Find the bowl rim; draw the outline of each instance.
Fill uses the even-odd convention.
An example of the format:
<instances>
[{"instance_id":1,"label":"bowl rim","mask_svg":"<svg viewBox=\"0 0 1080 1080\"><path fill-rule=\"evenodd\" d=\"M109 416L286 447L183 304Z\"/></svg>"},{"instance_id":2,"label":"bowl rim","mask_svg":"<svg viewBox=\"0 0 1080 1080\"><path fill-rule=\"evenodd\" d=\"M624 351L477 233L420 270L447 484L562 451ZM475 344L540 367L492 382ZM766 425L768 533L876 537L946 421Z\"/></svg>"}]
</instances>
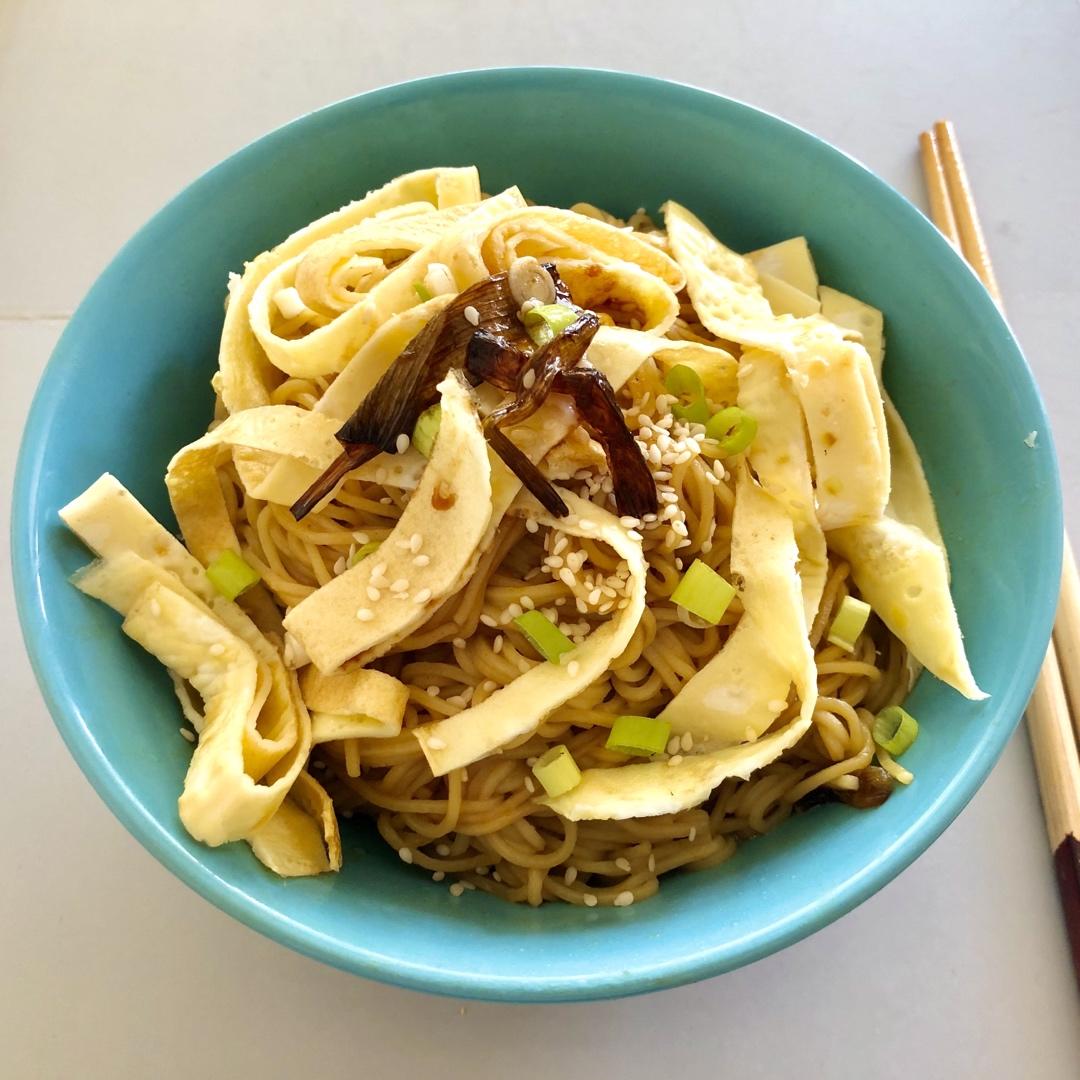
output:
<instances>
[{"instance_id":1,"label":"bowl rim","mask_svg":"<svg viewBox=\"0 0 1080 1080\"><path fill-rule=\"evenodd\" d=\"M36 571L41 562L40 532L30 511L43 463L41 432L56 408L57 357L80 316L160 215L197 196L213 179L240 167L255 147L292 137L293 130L364 102L373 109L439 90L512 86L538 80L567 80L624 85L662 95L673 105L710 107L716 101L843 158L847 170L891 201L913 229L937 231L920 210L853 156L797 125L739 99L677 81L608 69L553 66L472 69L408 80L347 97L302 115L252 140L200 175L157 210L114 255L86 294L60 338L40 378L23 431L12 488L11 559L17 613L33 671L53 721L70 753L101 799L144 848L194 891L245 925L298 952L336 968L399 987L466 998L527 1002L591 1000L624 996L677 986L735 969L803 939L853 909L903 871L939 837L982 785L1019 721L1041 664L1042 651L1031 644L1016 666L1016 677L995 702L995 714L1005 721L989 725L972 752L969 763L911 823L840 885L752 935L648 966L579 975L494 975L406 962L373 948L351 947L256 900L185 850L134 794L95 741L82 707L69 691L62 668L49 655L44 599ZM1059 525L1050 547L1055 566L1061 564L1062 508L1059 469L1045 408L1028 363L1017 349L1036 395L1040 433L1054 490L1049 513ZM974 303L1012 339L1012 331L972 270L939 233L942 253L977 292ZM1026 614L1035 632L1028 642L1049 641L1057 596L1046 595Z\"/></svg>"}]
</instances>

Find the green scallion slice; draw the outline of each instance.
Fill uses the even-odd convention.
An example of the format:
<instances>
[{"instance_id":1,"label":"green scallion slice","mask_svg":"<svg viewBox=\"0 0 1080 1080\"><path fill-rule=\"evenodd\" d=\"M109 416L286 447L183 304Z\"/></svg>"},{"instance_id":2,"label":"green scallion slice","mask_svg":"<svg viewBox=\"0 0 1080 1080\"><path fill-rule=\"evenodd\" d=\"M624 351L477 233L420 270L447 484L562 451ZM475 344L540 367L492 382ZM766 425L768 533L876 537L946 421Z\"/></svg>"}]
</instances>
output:
<instances>
[{"instance_id":1,"label":"green scallion slice","mask_svg":"<svg viewBox=\"0 0 1080 1080\"><path fill-rule=\"evenodd\" d=\"M371 541L366 543L356 550L350 558L348 562L348 567L351 568L356 565L365 558L374 553L381 545L383 541Z\"/></svg>"},{"instance_id":2,"label":"green scallion slice","mask_svg":"<svg viewBox=\"0 0 1080 1080\"><path fill-rule=\"evenodd\" d=\"M433 294L422 281L413 282L413 288L422 303L433 299Z\"/></svg>"},{"instance_id":3,"label":"green scallion slice","mask_svg":"<svg viewBox=\"0 0 1080 1080\"><path fill-rule=\"evenodd\" d=\"M863 601L847 595L843 600L828 630L827 639L830 643L838 646L849 652L854 652L857 640L865 627L871 611L870 605Z\"/></svg>"},{"instance_id":4,"label":"green scallion slice","mask_svg":"<svg viewBox=\"0 0 1080 1080\"><path fill-rule=\"evenodd\" d=\"M893 705L882 710L875 719L872 732L875 743L893 757L899 757L913 744L918 735L918 723L908 712L899 706Z\"/></svg>"},{"instance_id":5,"label":"green scallion slice","mask_svg":"<svg viewBox=\"0 0 1080 1080\"><path fill-rule=\"evenodd\" d=\"M700 375L694 368L684 364L676 364L669 369L664 380L665 389L670 393L681 397L704 398L705 394L703 381Z\"/></svg>"},{"instance_id":6,"label":"green scallion slice","mask_svg":"<svg viewBox=\"0 0 1080 1080\"><path fill-rule=\"evenodd\" d=\"M441 405L435 404L424 411L417 420L411 438L411 444L426 458L430 458L431 454L441 423Z\"/></svg>"},{"instance_id":7,"label":"green scallion slice","mask_svg":"<svg viewBox=\"0 0 1080 1080\"><path fill-rule=\"evenodd\" d=\"M572 755L565 745L559 744L552 747L539 758L531 770L549 797L557 797L573 789L581 781L581 772Z\"/></svg>"},{"instance_id":8,"label":"green scallion slice","mask_svg":"<svg viewBox=\"0 0 1080 1080\"><path fill-rule=\"evenodd\" d=\"M686 405L675 403L671 405L671 412L678 420L706 425L711 417L711 409L703 396Z\"/></svg>"},{"instance_id":9,"label":"green scallion slice","mask_svg":"<svg viewBox=\"0 0 1080 1080\"><path fill-rule=\"evenodd\" d=\"M706 437L716 441L721 454L726 456L742 452L749 447L757 432L758 424L755 418L737 406L732 406L721 410L711 417L706 424Z\"/></svg>"},{"instance_id":10,"label":"green scallion slice","mask_svg":"<svg viewBox=\"0 0 1080 1080\"><path fill-rule=\"evenodd\" d=\"M686 572L672 594L672 600L678 605L714 625L718 623L736 594L736 589L718 573L701 560L695 560Z\"/></svg>"},{"instance_id":11,"label":"green scallion slice","mask_svg":"<svg viewBox=\"0 0 1080 1080\"><path fill-rule=\"evenodd\" d=\"M207 576L218 593L229 600L233 600L260 581L260 574L232 550L224 550L206 568Z\"/></svg>"},{"instance_id":12,"label":"green scallion slice","mask_svg":"<svg viewBox=\"0 0 1080 1080\"><path fill-rule=\"evenodd\" d=\"M606 748L631 755L646 756L662 752L666 747L671 730L669 722L661 719L634 715L624 715L615 719L605 744Z\"/></svg>"},{"instance_id":13,"label":"green scallion slice","mask_svg":"<svg viewBox=\"0 0 1080 1080\"><path fill-rule=\"evenodd\" d=\"M568 305L558 303L536 306L525 313L523 320L527 332L538 347L545 345L566 329L578 316L578 312Z\"/></svg>"},{"instance_id":14,"label":"green scallion slice","mask_svg":"<svg viewBox=\"0 0 1080 1080\"><path fill-rule=\"evenodd\" d=\"M530 609L514 619L514 623L522 632L533 646L547 661L557 663L562 655L574 649L575 645L561 630L539 611Z\"/></svg>"}]
</instances>

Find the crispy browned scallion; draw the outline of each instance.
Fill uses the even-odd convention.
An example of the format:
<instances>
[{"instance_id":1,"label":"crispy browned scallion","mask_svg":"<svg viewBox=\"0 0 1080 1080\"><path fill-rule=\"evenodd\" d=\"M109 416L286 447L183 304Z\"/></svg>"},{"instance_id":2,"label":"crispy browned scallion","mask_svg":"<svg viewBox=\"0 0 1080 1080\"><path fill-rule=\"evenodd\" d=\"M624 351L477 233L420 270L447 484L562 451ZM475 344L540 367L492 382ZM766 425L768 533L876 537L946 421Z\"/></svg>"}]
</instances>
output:
<instances>
[{"instance_id":1,"label":"crispy browned scallion","mask_svg":"<svg viewBox=\"0 0 1080 1080\"><path fill-rule=\"evenodd\" d=\"M570 395L586 431L603 447L612 479L616 505L620 514L640 518L657 510L656 488L647 464L623 417L610 383L601 371L592 367L577 367L564 361L574 353L560 353L561 364L550 374L549 391ZM504 390L522 393L520 389L528 371L535 371L537 363L545 364L542 348L531 359L513 344L485 331L477 331L467 349L467 363L469 374ZM576 321L546 347L550 349L579 325ZM530 392L537 398L541 380L538 373ZM515 416L511 422L517 422L525 417Z\"/></svg>"}]
</instances>

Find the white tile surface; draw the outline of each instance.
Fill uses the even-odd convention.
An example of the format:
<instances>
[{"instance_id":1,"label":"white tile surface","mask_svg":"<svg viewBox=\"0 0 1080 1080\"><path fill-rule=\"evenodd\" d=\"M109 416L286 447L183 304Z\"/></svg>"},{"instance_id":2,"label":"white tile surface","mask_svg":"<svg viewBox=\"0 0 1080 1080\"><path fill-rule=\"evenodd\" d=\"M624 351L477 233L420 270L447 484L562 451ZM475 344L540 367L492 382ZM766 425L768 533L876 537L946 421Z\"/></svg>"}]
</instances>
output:
<instances>
[{"instance_id":1,"label":"white tile surface","mask_svg":"<svg viewBox=\"0 0 1080 1080\"><path fill-rule=\"evenodd\" d=\"M9 702L0 835L0 1075L22 1077L377 1075L467 1077L884 1077L1074 1077L1080 1062L1080 1025L1026 741L1018 734L983 790L944 838L898 880L852 914L794 948L724 978L644 999L594 1005L525 1007L461 1004L370 984L297 957L232 922L172 879L113 820L70 761L46 715L22 651L5 575L2 598L0 672ZM380 84L456 68L522 63L582 64L642 71L711 87L770 109L838 143L915 199L921 198L912 136L941 113L958 122L1009 311L1056 419L1073 533L1080 533L1080 435L1075 430L1078 217L1075 180L1080 162L1080 8L1070 2L1007 5L904 3L872 17L861 3L523 3L410 0L406 3L96 3L8 0L0 6L0 367L0 483L6 508L18 433L39 372L63 324L71 309L120 242L179 187L238 146L302 111Z\"/></svg>"}]
</instances>

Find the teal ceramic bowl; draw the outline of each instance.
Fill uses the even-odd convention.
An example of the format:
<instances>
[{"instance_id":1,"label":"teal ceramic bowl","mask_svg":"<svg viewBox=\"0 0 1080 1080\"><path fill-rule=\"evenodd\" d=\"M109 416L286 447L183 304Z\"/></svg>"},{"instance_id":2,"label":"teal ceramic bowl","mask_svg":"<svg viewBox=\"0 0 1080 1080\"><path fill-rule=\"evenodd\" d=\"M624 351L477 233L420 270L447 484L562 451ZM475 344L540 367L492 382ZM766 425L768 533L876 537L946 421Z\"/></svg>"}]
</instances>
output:
<instances>
[{"instance_id":1,"label":"teal ceramic bowl","mask_svg":"<svg viewBox=\"0 0 1080 1080\"><path fill-rule=\"evenodd\" d=\"M46 370L27 424L14 490L13 557L20 616L38 681L69 750L108 806L149 851L196 891L244 923L303 953L366 977L445 994L519 1002L603 998L669 987L732 969L803 938L854 907L899 873L945 829L987 776L1019 719L1048 639L1058 584L1062 523L1054 453L1046 416L1017 343L977 280L921 214L861 165L800 129L742 104L688 87L627 75L584 70L522 69L457 74L379 90L307 115L236 153L176 197L125 246L80 305ZM162 480L168 457L207 426L226 274L301 225L398 174L427 164L478 164L488 192L516 182L534 199L564 205L584 199L623 214L673 198L694 209L728 244L745 251L801 232L810 239L822 280L884 308L889 336L887 382L922 452L953 561L955 595L974 671L991 699L974 705L927 677L911 697L923 734L905 759L918 779L871 813L830 805L797 817L717 869L666 878L657 898L627 909L587 910L554 904L535 911L473 893L454 898L359 827L345 831L345 870L313 880L277 881L239 844L213 850L193 842L178 825L176 803L191 748L178 736L179 713L163 669L120 633L116 616L66 583L89 556L59 525L56 510L105 470L112 471L164 520L172 522ZM1006 599L1023 596L1022 618L1002 618ZM1035 450L1023 442L1032 429L1040 432Z\"/></svg>"}]
</instances>

